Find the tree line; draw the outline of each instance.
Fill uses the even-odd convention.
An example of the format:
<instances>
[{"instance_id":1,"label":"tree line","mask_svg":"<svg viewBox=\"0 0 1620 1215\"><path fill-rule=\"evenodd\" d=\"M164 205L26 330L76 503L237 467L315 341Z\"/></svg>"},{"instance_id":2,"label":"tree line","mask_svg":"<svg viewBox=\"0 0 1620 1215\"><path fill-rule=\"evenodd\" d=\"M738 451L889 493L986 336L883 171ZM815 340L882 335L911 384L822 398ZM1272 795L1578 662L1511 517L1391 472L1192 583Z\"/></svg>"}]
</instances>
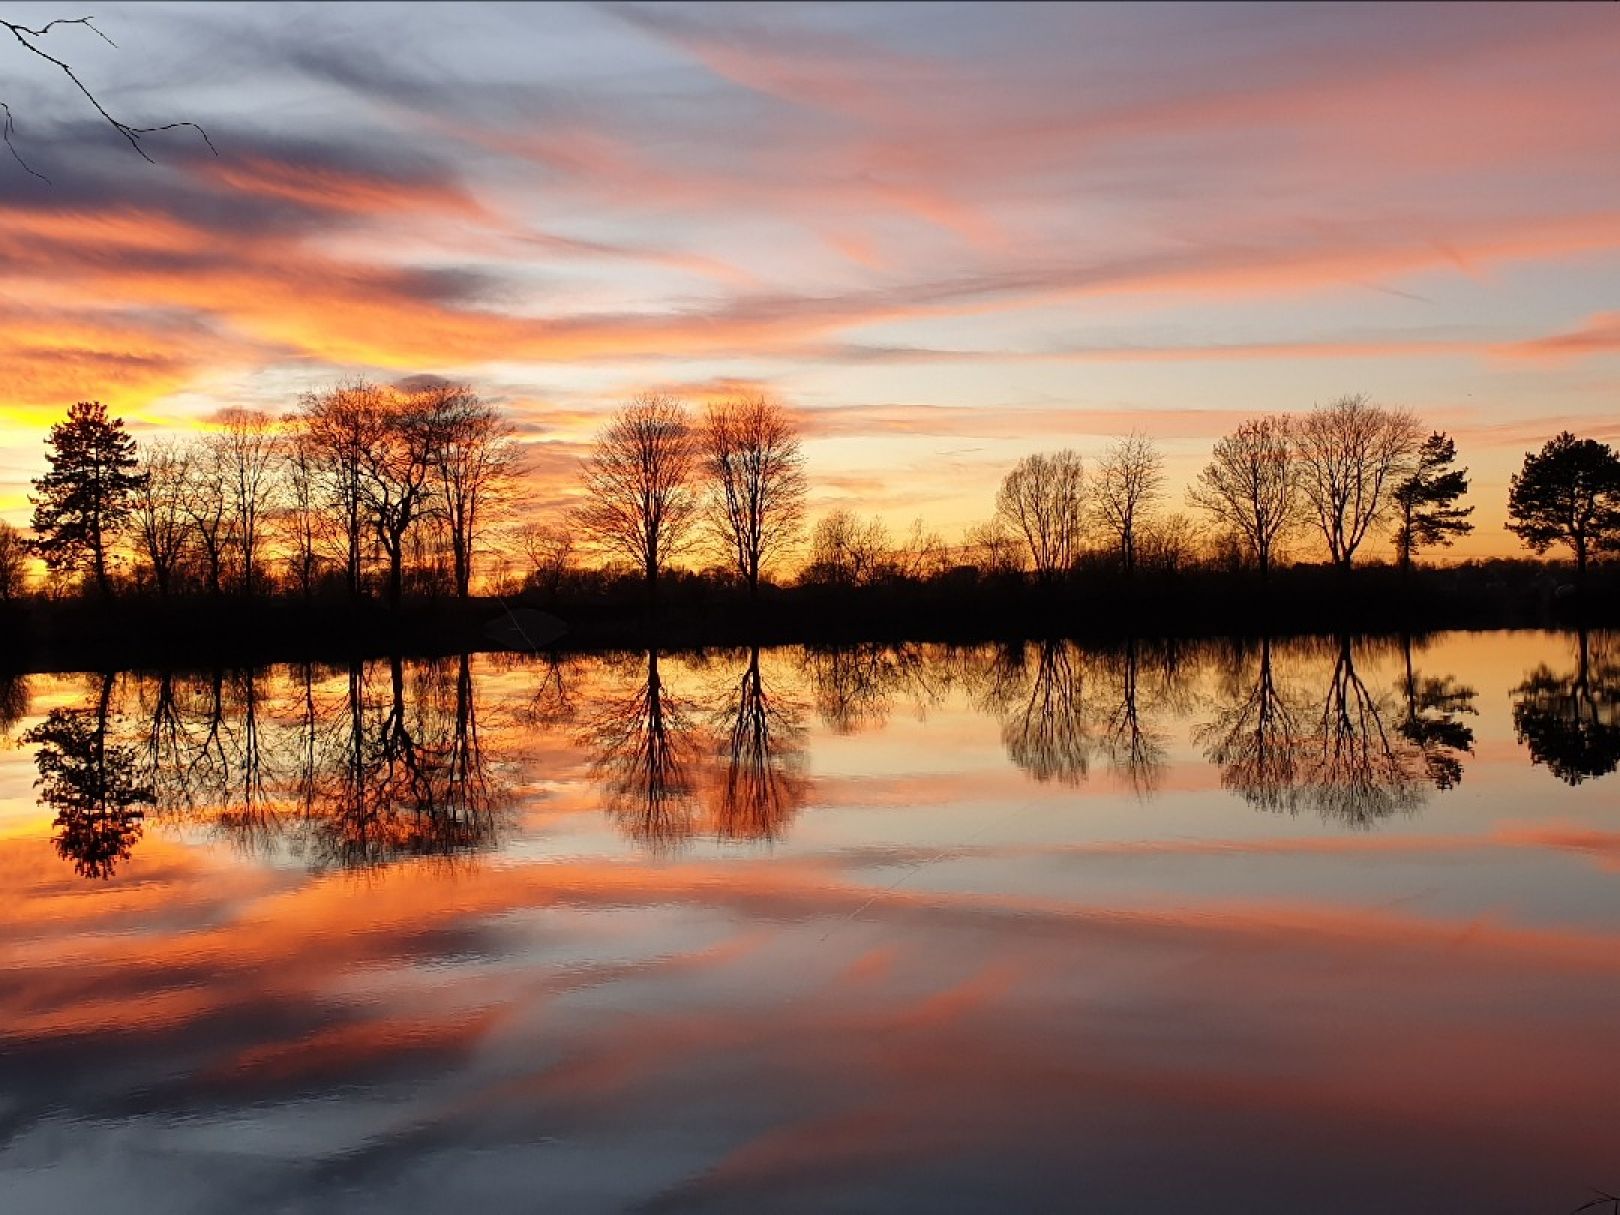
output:
<instances>
[{"instance_id":1,"label":"tree line","mask_svg":"<svg viewBox=\"0 0 1620 1215\"><path fill-rule=\"evenodd\" d=\"M120 420L94 401L75 404L45 439L48 470L34 482L32 538L0 523L0 597L21 595L30 553L42 559L56 587L87 586L108 597L121 585L159 596L338 592L397 604L414 592L471 597L489 555L519 559L522 583L543 587L590 574L583 557L641 579L654 600L662 577L679 565L702 567L757 597L761 586L790 576L805 584L860 586L896 579L926 579L960 567L1048 583L1102 562L1130 575L1142 567L1173 571L1199 563L1250 568L1264 580L1285 557L1317 557L1347 572L1372 541L1388 539L1402 568L1472 530L1468 473L1449 434L1425 431L1413 414L1351 395L1299 414L1248 419L1220 439L1185 493L1185 510L1171 509L1162 451L1143 433L1124 436L1093 460L1070 448L1027 455L1003 476L991 516L950 546L921 520L896 539L881 518L835 508L807 528L809 483L800 427L790 410L762 396L720 402L697 414L675 396L639 395L609 418L582 464L577 502L550 523L519 523L526 480L522 446L503 412L466 386L424 379L387 387L356 379L306 396L285 416L232 408L198 437L139 445ZM1609 445L1563 432L1526 457L1510 483L1507 526L1537 555L1563 546L1583 578L1591 563L1620 549L1620 457Z\"/></svg>"}]
</instances>

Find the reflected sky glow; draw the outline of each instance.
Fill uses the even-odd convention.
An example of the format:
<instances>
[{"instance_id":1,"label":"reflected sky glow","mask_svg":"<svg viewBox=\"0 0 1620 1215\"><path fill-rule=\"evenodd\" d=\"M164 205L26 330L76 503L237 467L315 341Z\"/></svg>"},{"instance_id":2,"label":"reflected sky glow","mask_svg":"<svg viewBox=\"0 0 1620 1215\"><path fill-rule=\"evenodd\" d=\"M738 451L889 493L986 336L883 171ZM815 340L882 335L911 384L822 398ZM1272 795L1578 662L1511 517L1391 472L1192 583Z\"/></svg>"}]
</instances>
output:
<instances>
[{"instance_id":1,"label":"reflected sky glow","mask_svg":"<svg viewBox=\"0 0 1620 1215\"><path fill-rule=\"evenodd\" d=\"M658 656L659 711L648 706L648 657L378 663L362 668L114 678L106 691L107 743L131 749L130 782L153 791L140 836L108 877L78 875L48 806L33 803L34 744L0 752L4 1139L0 1159L9 1212L60 1211L117 1191L129 1210L290 1209L441 1210L454 1201L591 1210L1001 1209L1085 1201L1098 1210L1312 1210L1563 1209L1612 1169L1613 1026L1620 999L1615 778L1534 763L1515 725L1546 691L1525 677L1543 666L1581 704L1578 639L1550 633L1432 638L1403 646L1355 642L1348 661L1404 767L1329 765L1352 744L1315 724L1339 713L1345 653L1337 641L1062 651L922 647ZM1268 662L1281 707L1301 724L1291 792L1232 765L1231 724ZM1401 728L1427 675L1473 694L1446 702L1469 735L1443 770ZM1618 729L1613 637L1587 638L1585 750L1562 752L1572 765L1604 754L1593 739ZM62 712L101 716L102 677L32 677L14 739ZM1030 703L1067 705L1072 722L1032 722ZM767 725L736 740L762 693L771 703ZM1148 749L1120 730L1124 687ZM618 713L609 755L600 721Z\"/></svg>"}]
</instances>

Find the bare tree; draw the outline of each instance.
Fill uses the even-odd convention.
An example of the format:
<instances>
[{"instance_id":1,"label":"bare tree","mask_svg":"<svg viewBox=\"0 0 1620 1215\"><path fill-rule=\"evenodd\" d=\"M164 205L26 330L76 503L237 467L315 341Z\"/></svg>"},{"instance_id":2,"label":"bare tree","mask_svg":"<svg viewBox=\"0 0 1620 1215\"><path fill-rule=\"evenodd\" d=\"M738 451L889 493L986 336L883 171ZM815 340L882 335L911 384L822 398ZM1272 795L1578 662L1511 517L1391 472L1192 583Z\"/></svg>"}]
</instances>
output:
<instances>
[{"instance_id":1,"label":"bare tree","mask_svg":"<svg viewBox=\"0 0 1620 1215\"><path fill-rule=\"evenodd\" d=\"M274 463L278 447L274 419L263 413L242 409L228 409L220 415L221 430L211 438L232 521L232 536L239 557L242 593L252 597L260 587L260 550L265 538L265 520L270 511L274 480Z\"/></svg>"},{"instance_id":2,"label":"bare tree","mask_svg":"<svg viewBox=\"0 0 1620 1215\"><path fill-rule=\"evenodd\" d=\"M9 602L21 596L26 584L27 556L27 543L18 529L6 522L0 520L0 602Z\"/></svg>"},{"instance_id":3,"label":"bare tree","mask_svg":"<svg viewBox=\"0 0 1620 1215\"><path fill-rule=\"evenodd\" d=\"M447 387L433 387L418 393L383 393L380 426L361 456L359 496L368 523L389 562L385 595L389 603L398 606L404 593L404 558L415 529L431 509L436 447L438 443L437 413L445 398L458 390Z\"/></svg>"},{"instance_id":4,"label":"bare tree","mask_svg":"<svg viewBox=\"0 0 1620 1215\"><path fill-rule=\"evenodd\" d=\"M1292 437L1301 493L1313 521L1322 533L1331 561L1342 570L1349 570L1355 553L1368 536L1388 521L1395 505L1395 488L1411 468L1421 432L1415 417L1409 412L1377 406L1364 395L1352 395L1313 410L1294 422Z\"/></svg>"},{"instance_id":5,"label":"bare tree","mask_svg":"<svg viewBox=\"0 0 1620 1215\"><path fill-rule=\"evenodd\" d=\"M781 406L762 397L727 402L710 408L703 431L703 463L709 482L704 518L714 540L747 586L751 596L757 596L761 570L797 543L803 530L807 489L801 444L790 416Z\"/></svg>"},{"instance_id":6,"label":"bare tree","mask_svg":"<svg viewBox=\"0 0 1620 1215\"><path fill-rule=\"evenodd\" d=\"M321 559L321 539L326 529L319 457L316 447L299 414L285 419L281 444L284 478L282 508L279 515L292 582L306 599L314 592Z\"/></svg>"},{"instance_id":7,"label":"bare tree","mask_svg":"<svg viewBox=\"0 0 1620 1215\"><path fill-rule=\"evenodd\" d=\"M1176 573L1193 564L1197 558L1204 537L1198 521L1177 510L1152 519L1142 530L1137 547L1138 560L1144 565L1168 573Z\"/></svg>"},{"instance_id":8,"label":"bare tree","mask_svg":"<svg viewBox=\"0 0 1620 1215\"><path fill-rule=\"evenodd\" d=\"M964 547L972 560L986 573L1001 574L1020 570L1022 563L1022 537L1012 529L1005 520L998 516L968 528L964 536Z\"/></svg>"},{"instance_id":9,"label":"bare tree","mask_svg":"<svg viewBox=\"0 0 1620 1215\"><path fill-rule=\"evenodd\" d=\"M230 510L229 481L219 444L206 444L194 453L187 466L184 493L184 506L197 542L210 592L217 596L223 593L225 563L232 540L233 517Z\"/></svg>"},{"instance_id":10,"label":"bare tree","mask_svg":"<svg viewBox=\"0 0 1620 1215\"><path fill-rule=\"evenodd\" d=\"M928 527L921 517L915 519L904 540L892 549L889 563L892 573L899 578L922 580L938 576L947 566L948 550L940 534Z\"/></svg>"},{"instance_id":11,"label":"bare tree","mask_svg":"<svg viewBox=\"0 0 1620 1215\"><path fill-rule=\"evenodd\" d=\"M1045 579L1067 570L1079 554L1085 511L1085 489L1082 459L1077 452L1066 450L1030 455L1019 461L1003 480L997 493L996 514L1023 537L1036 573Z\"/></svg>"},{"instance_id":12,"label":"bare tree","mask_svg":"<svg viewBox=\"0 0 1620 1215\"><path fill-rule=\"evenodd\" d=\"M574 534L566 528L535 524L527 524L520 530L518 539L528 570L526 582L552 595L557 593L564 577L573 566L575 558Z\"/></svg>"},{"instance_id":13,"label":"bare tree","mask_svg":"<svg viewBox=\"0 0 1620 1215\"><path fill-rule=\"evenodd\" d=\"M463 385L432 390L427 401L433 433L433 462L437 494L451 548L456 595L463 599L469 597L479 543L489 521L507 501L519 466L519 453L511 425L495 409Z\"/></svg>"},{"instance_id":14,"label":"bare tree","mask_svg":"<svg viewBox=\"0 0 1620 1215\"><path fill-rule=\"evenodd\" d=\"M140 550L151 570L153 581L160 596L169 597L195 528L187 510L191 455L187 449L173 443L160 441L150 446L139 468L144 480L134 493L134 524Z\"/></svg>"},{"instance_id":15,"label":"bare tree","mask_svg":"<svg viewBox=\"0 0 1620 1215\"><path fill-rule=\"evenodd\" d=\"M852 511L841 509L831 512L818 521L811 534L811 561L806 573L807 579L842 585L866 585L876 580L891 568L893 547L887 529L880 518L875 517L863 523Z\"/></svg>"},{"instance_id":16,"label":"bare tree","mask_svg":"<svg viewBox=\"0 0 1620 1215\"><path fill-rule=\"evenodd\" d=\"M1187 492L1188 504L1205 512L1220 526L1238 537L1256 562L1263 578L1269 573L1281 542L1298 517L1297 479L1290 420L1283 415L1246 420L1235 431L1216 442L1210 461Z\"/></svg>"},{"instance_id":17,"label":"bare tree","mask_svg":"<svg viewBox=\"0 0 1620 1215\"><path fill-rule=\"evenodd\" d=\"M364 380L351 380L325 392L306 394L301 400L298 419L302 442L307 444L312 464L318 475L319 495L337 523L348 591L356 597L361 593L367 511L364 490L370 447L379 442L388 420L384 390Z\"/></svg>"},{"instance_id":18,"label":"bare tree","mask_svg":"<svg viewBox=\"0 0 1620 1215\"><path fill-rule=\"evenodd\" d=\"M600 433L584 472L585 500L572 514L577 525L599 549L627 557L643 570L650 596L656 597L658 578L670 558L687 544L699 507L693 483L700 449L684 406L677 398L661 394L644 394L625 406Z\"/></svg>"},{"instance_id":19,"label":"bare tree","mask_svg":"<svg viewBox=\"0 0 1620 1215\"><path fill-rule=\"evenodd\" d=\"M1161 498L1164 478L1162 457L1149 436L1135 432L1115 442L1096 469L1093 493L1095 515L1100 527L1113 539L1126 574L1134 572L1141 529L1148 514Z\"/></svg>"}]
</instances>

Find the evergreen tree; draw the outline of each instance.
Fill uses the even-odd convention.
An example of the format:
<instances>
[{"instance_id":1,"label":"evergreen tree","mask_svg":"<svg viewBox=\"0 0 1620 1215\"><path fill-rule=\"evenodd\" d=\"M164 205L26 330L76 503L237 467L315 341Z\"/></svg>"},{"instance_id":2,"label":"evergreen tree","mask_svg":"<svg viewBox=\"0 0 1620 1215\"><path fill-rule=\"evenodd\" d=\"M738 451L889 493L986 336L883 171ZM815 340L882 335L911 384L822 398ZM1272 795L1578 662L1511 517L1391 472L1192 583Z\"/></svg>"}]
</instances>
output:
<instances>
[{"instance_id":1,"label":"evergreen tree","mask_svg":"<svg viewBox=\"0 0 1620 1215\"><path fill-rule=\"evenodd\" d=\"M1593 439L1578 439L1567 430L1545 444L1539 453L1527 453L1521 471L1511 478L1506 527L1520 537L1534 552L1543 553L1555 542L1566 544L1575 558L1578 576L1584 577L1590 558L1597 552L1620 546L1620 456L1609 446Z\"/></svg>"},{"instance_id":2,"label":"evergreen tree","mask_svg":"<svg viewBox=\"0 0 1620 1215\"><path fill-rule=\"evenodd\" d=\"M1414 555L1419 548L1436 545L1449 546L1456 537L1471 532L1474 526L1467 520L1474 507L1460 507L1455 504L1468 490L1468 470L1452 468L1457 453L1454 441L1443 432L1434 432L1420 446L1414 471L1396 487L1395 497L1400 520L1395 539L1402 569L1409 569Z\"/></svg>"},{"instance_id":3,"label":"evergreen tree","mask_svg":"<svg viewBox=\"0 0 1620 1215\"><path fill-rule=\"evenodd\" d=\"M103 595L110 593L108 549L132 512L134 492L141 486L134 438L126 433L122 419L109 418L100 402L78 402L71 407L66 421L53 425L46 442L50 471L34 481L32 526L36 534L35 547L50 569L59 572L81 569L88 563Z\"/></svg>"}]
</instances>

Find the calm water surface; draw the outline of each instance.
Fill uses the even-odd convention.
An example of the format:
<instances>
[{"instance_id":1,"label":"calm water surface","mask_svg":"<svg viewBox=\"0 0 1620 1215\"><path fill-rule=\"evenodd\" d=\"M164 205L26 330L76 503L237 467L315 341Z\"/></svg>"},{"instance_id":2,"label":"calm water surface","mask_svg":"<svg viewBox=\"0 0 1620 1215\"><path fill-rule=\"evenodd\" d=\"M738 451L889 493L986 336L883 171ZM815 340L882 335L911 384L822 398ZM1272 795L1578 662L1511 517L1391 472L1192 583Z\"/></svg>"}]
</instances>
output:
<instances>
[{"instance_id":1,"label":"calm water surface","mask_svg":"<svg viewBox=\"0 0 1620 1215\"><path fill-rule=\"evenodd\" d=\"M1512 632L1386 642L784 650L541 661L491 658L208 673L32 677L0 688L0 1210L221 1211L1567 1211L1620 1179L1620 637Z\"/></svg>"}]
</instances>

